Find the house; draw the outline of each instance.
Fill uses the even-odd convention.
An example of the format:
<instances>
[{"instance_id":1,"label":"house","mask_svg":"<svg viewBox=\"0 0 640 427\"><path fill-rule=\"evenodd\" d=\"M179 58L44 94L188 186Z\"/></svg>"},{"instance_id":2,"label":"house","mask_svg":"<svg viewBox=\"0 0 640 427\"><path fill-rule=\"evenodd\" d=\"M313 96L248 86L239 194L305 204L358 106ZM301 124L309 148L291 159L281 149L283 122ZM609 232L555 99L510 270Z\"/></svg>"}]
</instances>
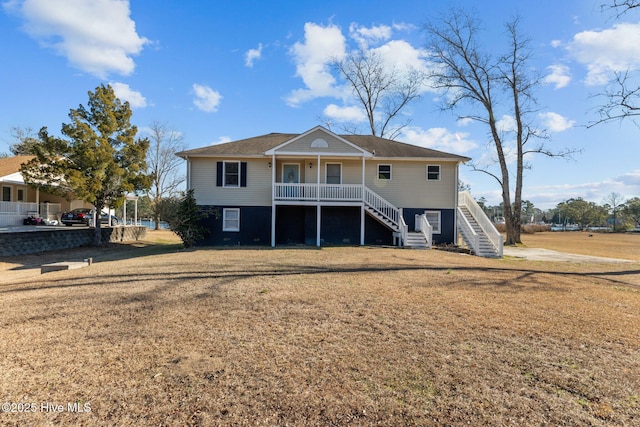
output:
<instances>
[{"instance_id":1,"label":"house","mask_svg":"<svg viewBox=\"0 0 640 427\"><path fill-rule=\"evenodd\" d=\"M432 243L453 243L457 241L458 205L458 167L470 158L368 135L339 135L318 126L301 134L273 133L256 137L179 152L178 156L187 160L187 183L201 208L215 211L219 215L211 215L203 222L213 231L203 244L216 245L271 245L302 244L319 246L326 244L393 245L430 247Z\"/></svg>"},{"instance_id":2,"label":"house","mask_svg":"<svg viewBox=\"0 0 640 427\"><path fill-rule=\"evenodd\" d=\"M22 156L0 158L0 188L2 192L0 202L0 226L11 226L22 225L24 219L30 216L37 217L47 220L60 220L59 216L62 212L79 207L85 207L85 203L80 200L69 201L63 197L46 193L25 183L20 171L21 165L31 160L33 156Z\"/></svg>"}]
</instances>

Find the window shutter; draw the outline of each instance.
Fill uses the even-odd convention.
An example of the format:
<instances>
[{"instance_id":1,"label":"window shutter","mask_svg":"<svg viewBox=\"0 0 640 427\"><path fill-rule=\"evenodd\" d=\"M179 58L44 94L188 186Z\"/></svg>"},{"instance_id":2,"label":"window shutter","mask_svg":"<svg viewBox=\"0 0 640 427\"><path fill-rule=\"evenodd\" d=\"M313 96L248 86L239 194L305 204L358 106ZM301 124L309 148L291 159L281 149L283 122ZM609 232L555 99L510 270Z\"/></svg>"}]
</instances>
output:
<instances>
[{"instance_id":1,"label":"window shutter","mask_svg":"<svg viewBox=\"0 0 640 427\"><path fill-rule=\"evenodd\" d=\"M240 186L242 187L246 187L247 185L247 163L245 162L241 162L240 173Z\"/></svg>"},{"instance_id":2,"label":"window shutter","mask_svg":"<svg viewBox=\"0 0 640 427\"><path fill-rule=\"evenodd\" d=\"M217 162L216 181L216 186L220 187L223 186L223 162Z\"/></svg>"}]
</instances>

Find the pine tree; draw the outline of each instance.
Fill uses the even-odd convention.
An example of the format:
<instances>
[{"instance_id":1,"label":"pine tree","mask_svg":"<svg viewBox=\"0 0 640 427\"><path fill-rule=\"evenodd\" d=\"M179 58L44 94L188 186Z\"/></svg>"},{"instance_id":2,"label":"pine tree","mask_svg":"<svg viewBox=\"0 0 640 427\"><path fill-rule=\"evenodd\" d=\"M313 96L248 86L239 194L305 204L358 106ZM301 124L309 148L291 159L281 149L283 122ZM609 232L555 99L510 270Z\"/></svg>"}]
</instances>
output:
<instances>
[{"instance_id":1,"label":"pine tree","mask_svg":"<svg viewBox=\"0 0 640 427\"><path fill-rule=\"evenodd\" d=\"M149 189L150 177L146 173L146 155L149 145L148 139L136 139L137 128L130 123L132 112L128 102L121 102L116 96L111 86L100 85L93 93L89 92L88 107L81 105L76 109L71 109L69 115L71 123L63 124L61 132L66 138L60 138L49 135L45 127L39 133L40 143L35 146L35 158L24 165L21 170L27 183L45 189L47 192L73 194L77 197L94 205L98 217L104 207L119 207L128 193ZM95 223L95 244L101 244L100 220Z\"/></svg>"}]
</instances>

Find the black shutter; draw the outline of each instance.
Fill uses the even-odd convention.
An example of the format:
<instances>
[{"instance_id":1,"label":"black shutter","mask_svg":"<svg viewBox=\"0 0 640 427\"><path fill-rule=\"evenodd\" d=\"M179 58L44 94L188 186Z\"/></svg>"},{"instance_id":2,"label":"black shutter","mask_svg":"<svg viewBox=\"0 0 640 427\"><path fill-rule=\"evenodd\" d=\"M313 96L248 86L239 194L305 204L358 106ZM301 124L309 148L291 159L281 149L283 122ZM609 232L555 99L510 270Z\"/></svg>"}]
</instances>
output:
<instances>
[{"instance_id":1,"label":"black shutter","mask_svg":"<svg viewBox=\"0 0 640 427\"><path fill-rule=\"evenodd\" d=\"M247 185L247 163L245 162L241 162L240 167L240 186L242 187L246 187Z\"/></svg>"},{"instance_id":2,"label":"black shutter","mask_svg":"<svg viewBox=\"0 0 640 427\"><path fill-rule=\"evenodd\" d=\"M217 162L216 185L220 187L223 186L223 162Z\"/></svg>"}]
</instances>

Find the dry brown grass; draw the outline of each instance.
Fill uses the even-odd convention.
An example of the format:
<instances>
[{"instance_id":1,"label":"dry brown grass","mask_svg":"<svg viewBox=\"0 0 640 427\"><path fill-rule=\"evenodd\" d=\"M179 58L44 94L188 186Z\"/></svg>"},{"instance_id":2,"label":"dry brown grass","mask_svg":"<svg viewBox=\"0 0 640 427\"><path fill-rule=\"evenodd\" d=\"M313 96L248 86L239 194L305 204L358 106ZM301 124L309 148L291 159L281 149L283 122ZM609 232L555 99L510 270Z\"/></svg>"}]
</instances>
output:
<instances>
[{"instance_id":1,"label":"dry brown grass","mask_svg":"<svg viewBox=\"0 0 640 427\"><path fill-rule=\"evenodd\" d=\"M573 231L574 232L546 232L522 235L522 239L524 246L549 249L576 254L597 256L632 260L640 261L640 233L597 233Z\"/></svg>"},{"instance_id":2,"label":"dry brown grass","mask_svg":"<svg viewBox=\"0 0 640 427\"><path fill-rule=\"evenodd\" d=\"M638 425L640 421L640 264L575 264L484 259L446 252L372 248L184 250L116 246L94 256L98 262L89 268L20 279L0 285L0 397L4 402L36 402L39 412L30 414L0 413L0 424L21 425L444 425ZM41 412L41 402L63 403L90 402L91 412L82 414Z\"/></svg>"}]
</instances>

